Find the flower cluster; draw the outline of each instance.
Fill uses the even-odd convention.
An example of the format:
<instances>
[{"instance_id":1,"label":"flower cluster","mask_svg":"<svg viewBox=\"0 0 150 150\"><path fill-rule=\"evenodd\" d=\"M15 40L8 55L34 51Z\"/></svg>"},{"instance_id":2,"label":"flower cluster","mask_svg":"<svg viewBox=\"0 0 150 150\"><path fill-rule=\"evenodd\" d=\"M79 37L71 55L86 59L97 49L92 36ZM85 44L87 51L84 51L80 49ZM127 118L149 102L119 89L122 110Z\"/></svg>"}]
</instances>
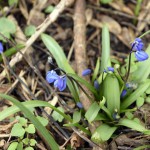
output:
<instances>
[{"instance_id":1,"label":"flower cluster","mask_svg":"<svg viewBox=\"0 0 150 150\"><path fill-rule=\"evenodd\" d=\"M54 83L54 87L58 88L60 90L58 91L63 91L66 87L67 83L67 79L65 75L61 76L60 76L55 72L57 71L52 70L50 71L48 71L46 75L46 79L48 83Z\"/></svg>"},{"instance_id":2,"label":"flower cluster","mask_svg":"<svg viewBox=\"0 0 150 150\"><path fill-rule=\"evenodd\" d=\"M132 44L132 51L130 52L135 52L135 56L138 61L144 61L148 59L149 57L147 53L143 50L144 45L141 39L142 38L136 38Z\"/></svg>"}]
</instances>

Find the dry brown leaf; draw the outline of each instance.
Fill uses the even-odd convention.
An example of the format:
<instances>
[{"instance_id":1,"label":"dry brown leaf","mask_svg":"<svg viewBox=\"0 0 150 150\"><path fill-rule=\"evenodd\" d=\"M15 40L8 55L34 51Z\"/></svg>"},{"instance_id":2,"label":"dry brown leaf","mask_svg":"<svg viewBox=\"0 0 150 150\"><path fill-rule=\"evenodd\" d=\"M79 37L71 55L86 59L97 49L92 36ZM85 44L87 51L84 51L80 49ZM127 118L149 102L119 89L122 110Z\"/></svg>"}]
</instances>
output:
<instances>
[{"instance_id":1,"label":"dry brown leaf","mask_svg":"<svg viewBox=\"0 0 150 150\"><path fill-rule=\"evenodd\" d=\"M6 142L3 138L1 141L0 139L0 148L3 148Z\"/></svg>"},{"instance_id":2,"label":"dry brown leaf","mask_svg":"<svg viewBox=\"0 0 150 150\"><path fill-rule=\"evenodd\" d=\"M89 23L92 19L93 15L93 10L89 8L87 9L86 9L85 13L86 19L86 23L89 24Z\"/></svg>"},{"instance_id":3,"label":"dry brown leaf","mask_svg":"<svg viewBox=\"0 0 150 150\"><path fill-rule=\"evenodd\" d=\"M93 26L102 28L103 24L107 24L110 31L111 32L116 35L120 34L122 29L121 28L121 27L117 21L116 21L112 18L104 15L100 15L100 17L99 15L100 21L96 20L97 19L92 19L89 23L90 25L94 25Z\"/></svg>"},{"instance_id":4,"label":"dry brown leaf","mask_svg":"<svg viewBox=\"0 0 150 150\"><path fill-rule=\"evenodd\" d=\"M150 23L150 1L148 1L147 5L143 6L143 7L139 15L138 19L140 20L144 18L144 19L149 21ZM138 32L136 34L137 37L138 35L145 27L146 26L149 24L147 22L139 21L137 25Z\"/></svg>"},{"instance_id":5,"label":"dry brown leaf","mask_svg":"<svg viewBox=\"0 0 150 150\"><path fill-rule=\"evenodd\" d=\"M70 144L71 142L71 148L76 148L80 147L82 139L81 141L81 138L75 133L73 133L71 137Z\"/></svg>"},{"instance_id":6,"label":"dry brown leaf","mask_svg":"<svg viewBox=\"0 0 150 150\"><path fill-rule=\"evenodd\" d=\"M51 101L49 101L47 102L54 106L56 106L56 105L58 101L58 97L56 96L55 95ZM50 115L52 111L53 110L49 107L45 107L44 109L47 113L48 114ZM45 113L43 113L43 117L44 115L46 117Z\"/></svg>"},{"instance_id":7,"label":"dry brown leaf","mask_svg":"<svg viewBox=\"0 0 150 150\"><path fill-rule=\"evenodd\" d=\"M117 36L120 40L121 41L128 47L130 47L130 43L132 42L135 37L135 34L131 28L129 28L123 27L122 30L122 32Z\"/></svg>"},{"instance_id":8,"label":"dry brown leaf","mask_svg":"<svg viewBox=\"0 0 150 150\"><path fill-rule=\"evenodd\" d=\"M116 0L111 3L109 5L115 9L126 13L130 15L134 15L133 11L128 7L121 1L120 0Z\"/></svg>"}]
</instances>

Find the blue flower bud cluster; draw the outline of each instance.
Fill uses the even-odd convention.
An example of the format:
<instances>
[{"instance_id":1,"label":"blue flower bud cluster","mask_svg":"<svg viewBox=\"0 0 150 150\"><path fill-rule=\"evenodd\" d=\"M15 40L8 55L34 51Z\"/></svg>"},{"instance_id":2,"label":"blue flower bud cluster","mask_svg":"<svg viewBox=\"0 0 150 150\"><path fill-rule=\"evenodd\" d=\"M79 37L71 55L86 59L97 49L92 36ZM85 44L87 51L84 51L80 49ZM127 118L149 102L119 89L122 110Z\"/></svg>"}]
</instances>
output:
<instances>
[{"instance_id":1,"label":"blue flower bud cluster","mask_svg":"<svg viewBox=\"0 0 150 150\"><path fill-rule=\"evenodd\" d=\"M60 90L58 91L63 91L66 87L67 83L67 79L65 75L60 76L55 72L57 71L52 70L50 71L48 71L46 75L46 79L48 83L54 83L54 87L58 88Z\"/></svg>"},{"instance_id":2,"label":"blue flower bud cluster","mask_svg":"<svg viewBox=\"0 0 150 150\"><path fill-rule=\"evenodd\" d=\"M144 46L144 45L141 38L136 38L132 44L131 43L132 49L131 53L132 52L135 52L135 56L138 61L144 61L148 59L149 57L147 53L143 50Z\"/></svg>"}]
</instances>

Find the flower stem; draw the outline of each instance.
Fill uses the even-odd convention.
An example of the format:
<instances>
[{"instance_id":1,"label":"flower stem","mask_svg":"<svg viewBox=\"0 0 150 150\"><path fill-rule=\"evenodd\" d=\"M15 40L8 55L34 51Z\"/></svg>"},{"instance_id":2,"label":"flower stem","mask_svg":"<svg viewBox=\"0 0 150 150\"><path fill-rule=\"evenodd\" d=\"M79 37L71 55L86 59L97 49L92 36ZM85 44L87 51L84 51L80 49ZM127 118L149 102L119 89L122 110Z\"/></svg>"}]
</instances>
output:
<instances>
[{"instance_id":1,"label":"flower stem","mask_svg":"<svg viewBox=\"0 0 150 150\"><path fill-rule=\"evenodd\" d=\"M148 30L148 31L142 34L139 38L141 38L146 35L150 33L150 30Z\"/></svg>"},{"instance_id":2,"label":"flower stem","mask_svg":"<svg viewBox=\"0 0 150 150\"><path fill-rule=\"evenodd\" d=\"M128 68L127 74L125 80L125 84L127 81L129 76L131 63L131 58L132 50L129 55L129 59Z\"/></svg>"}]
</instances>

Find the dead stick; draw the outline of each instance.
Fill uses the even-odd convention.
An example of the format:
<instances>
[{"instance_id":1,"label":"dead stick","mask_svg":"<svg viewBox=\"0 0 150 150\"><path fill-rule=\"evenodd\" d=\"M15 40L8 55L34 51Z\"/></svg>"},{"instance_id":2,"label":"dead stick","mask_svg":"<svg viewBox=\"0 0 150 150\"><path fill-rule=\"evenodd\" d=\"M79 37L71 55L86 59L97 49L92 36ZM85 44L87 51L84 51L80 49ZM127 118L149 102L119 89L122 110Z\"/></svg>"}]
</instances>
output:
<instances>
[{"instance_id":1,"label":"dead stick","mask_svg":"<svg viewBox=\"0 0 150 150\"><path fill-rule=\"evenodd\" d=\"M75 58L77 69L78 74L81 75L83 70L87 68L88 66L86 52L86 25L85 8L85 0L76 0L75 8L74 21L74 44L75 54ZM85 110L87 111L90 106L91 106L91 102L89 98L87 97L83 91L80 91L80 100L82 103ZM95 131L96 127L100 125L102 123L100 122L93 122L93 125L90 125L89 127L92 133ZM105 142L104 144L100 144L97 146L93 146L93 149L97 150L104 149L102 150L106 149L107 144ZM89 95L93 97L93 101L94 99L94 97L92 93L84 86L81 87L89 94ZM90 82L90 78L89 77L85 77L86 80Z\"/></svg>"}]
</instances>

